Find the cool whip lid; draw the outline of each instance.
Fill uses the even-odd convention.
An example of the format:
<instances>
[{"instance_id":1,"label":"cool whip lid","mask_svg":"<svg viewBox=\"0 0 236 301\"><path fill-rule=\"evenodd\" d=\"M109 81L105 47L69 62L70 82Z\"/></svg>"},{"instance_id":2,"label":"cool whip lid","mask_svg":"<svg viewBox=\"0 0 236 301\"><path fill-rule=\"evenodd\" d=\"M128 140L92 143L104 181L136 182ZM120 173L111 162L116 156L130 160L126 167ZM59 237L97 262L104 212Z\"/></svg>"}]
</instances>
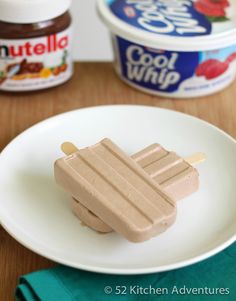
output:
<instances>
[{"instance_id":1,"label":"cool whip lid","mask_svg":"<svg viewBox=\"0 0 236 301\"><path fill-rule=\"evenodd\" d=\"M114 33L134 42L147 45L145 46L162 48L168 50L192 51L201 50L207 50L226 47L236 43L236 0L98 0L98 9L100 14L105 22Z\"/></svg>"},{"instance_id":2,"label":"cool whip lid","mask_svg":"<svg viewBox=\"0 0 236 301\"><path fill-rule=\"evenodd\" d=\"M52 19L56 17L61 15L68 10L71 4L71 0L0 0L0 21L23 24L35 23Z\"/></svg>"}]
</instances>

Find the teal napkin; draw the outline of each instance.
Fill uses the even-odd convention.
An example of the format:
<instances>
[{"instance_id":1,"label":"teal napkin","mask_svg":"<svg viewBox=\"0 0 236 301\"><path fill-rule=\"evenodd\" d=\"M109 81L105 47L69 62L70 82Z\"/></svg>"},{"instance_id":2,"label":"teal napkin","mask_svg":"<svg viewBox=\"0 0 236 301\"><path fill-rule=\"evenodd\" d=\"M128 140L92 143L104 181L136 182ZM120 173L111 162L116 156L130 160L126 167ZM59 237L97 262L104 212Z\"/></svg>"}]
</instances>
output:
<instances>
[{"instance_id":1,"label":"teal napkin","mask_svg":"<svg viewBox=\"0 0 236 301\"><path fill-rule=\"evenodd\" d=\"M202 301L206 300L221 301L236 300L236 243L229 248L209 259L194 265L184 268L167 272L146 275L126 276L109 275L93 273L78 270L64 266L58 266L52 269L39 271L28 275L22 276L16 289L16 296L19 301L108 301L116 300L119 301L137 301L141 300L148 301L156 300L161 301Z\"/></svg>"}]
</instances>

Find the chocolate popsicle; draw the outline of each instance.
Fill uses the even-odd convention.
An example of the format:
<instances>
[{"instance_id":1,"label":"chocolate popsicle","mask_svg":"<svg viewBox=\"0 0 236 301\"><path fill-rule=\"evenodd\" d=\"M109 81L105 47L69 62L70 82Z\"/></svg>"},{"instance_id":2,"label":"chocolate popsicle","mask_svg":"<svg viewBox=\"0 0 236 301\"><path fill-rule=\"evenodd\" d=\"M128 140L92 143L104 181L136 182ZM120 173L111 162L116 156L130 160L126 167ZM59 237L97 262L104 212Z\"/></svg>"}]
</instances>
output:
<instances>
[{"instance_id":1,"label":"chocolate popsicle","mask_svg":"<svg viewBox=\"0 0 236 301\"><path fill-rule=\"evenodd\" d=\"M178 201L197 191L199 187L199 175L197 169L192 166L188 161L192 158L198 162L205 159L205 155L200 153L196 159L192 156L189 158L184 159L177 155L176 153L168 151L158 144L152 144L143 150L131 156L158 184L176 201ZM72 208L77 217L87 226L99 232L106 233L112 232L114 230L95 215L78 201L74 199ZM68 153L76 151L76 148L68 150L68 143L64 151Z\"/></svg>"},{"instance_id":2,"label":"chocolate popsicle","mask_svg":"<svg viewBox=\"0 0 236 301\"><path fill-rule=\"evenodd\" d=\"M55 164L55 177L57 182L76 199L80 200L81 204L95 214L110 227L130 241L135 242L141 242L149 239L164 231L175 222L176 214L176 208L175 201L165 193L161 187L132 159L128 156L117 146L110 139L105 139L93 146L80 150L73 154L64 158L57 160Z\"/></svg>"}]
</instances>

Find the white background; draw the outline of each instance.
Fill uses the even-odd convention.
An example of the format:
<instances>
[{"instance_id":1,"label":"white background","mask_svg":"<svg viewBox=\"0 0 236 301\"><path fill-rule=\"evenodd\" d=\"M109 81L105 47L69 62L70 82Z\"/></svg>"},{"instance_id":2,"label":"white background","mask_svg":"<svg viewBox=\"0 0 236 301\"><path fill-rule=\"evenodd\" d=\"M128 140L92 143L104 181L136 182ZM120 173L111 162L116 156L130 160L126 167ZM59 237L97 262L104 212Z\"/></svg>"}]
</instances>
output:
<instances>
[{"instance_id":1,"label":"white background","mask_svg":"<svg viewBox=\"0 0 236 301\"><path fill-rule=\"evenodd\" d=\"M100 20L97 14L95 6L97 0L73 0L72 9L71 8L74 25L74 59L86 61L91 60L99 61L108 60L112 60L112 54L108 31L104 24Z\"/></svg>"}]
</instances>

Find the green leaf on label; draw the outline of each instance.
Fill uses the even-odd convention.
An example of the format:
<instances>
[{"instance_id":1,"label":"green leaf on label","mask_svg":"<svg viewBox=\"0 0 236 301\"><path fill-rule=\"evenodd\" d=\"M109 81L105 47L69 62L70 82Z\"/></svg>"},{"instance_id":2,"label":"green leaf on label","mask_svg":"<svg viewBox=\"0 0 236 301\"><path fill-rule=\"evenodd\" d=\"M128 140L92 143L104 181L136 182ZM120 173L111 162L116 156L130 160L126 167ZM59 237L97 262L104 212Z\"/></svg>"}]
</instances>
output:
<instances>
[{"instance_id":1,"label":"green leaf on label","mask_svg":"<svg viewBox=\"0 0 236 301\"><path fill-rule=\"evenodd\" d=\"M206 16L206 17L209 21L213 23L214 22L222 22L229 21L229 19L225 16L220 17Z\"/></svg>"}]
</instances>

